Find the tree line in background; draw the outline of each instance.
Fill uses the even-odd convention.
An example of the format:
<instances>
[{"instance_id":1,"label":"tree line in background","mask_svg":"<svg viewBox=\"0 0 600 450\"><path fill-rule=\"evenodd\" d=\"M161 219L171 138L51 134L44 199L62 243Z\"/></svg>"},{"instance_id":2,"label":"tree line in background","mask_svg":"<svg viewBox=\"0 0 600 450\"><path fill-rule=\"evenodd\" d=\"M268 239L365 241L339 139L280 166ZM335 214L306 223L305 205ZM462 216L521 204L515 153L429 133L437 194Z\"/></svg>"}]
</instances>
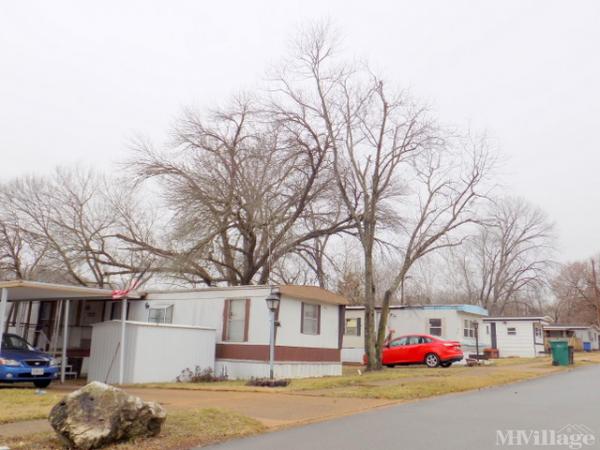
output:
<instances>
[{"instance_id":1,"label":"tree line in background","mask_svg":"<svg viewBox=\"0 0 600 450\"><path fill-rule=\"evenodd\" d=\"M5 183L0 187L0 277L25 279L117 288L134 278L143 283L197 286L291 283L314 284L341 292L353 302L366 305L365 346L371 368L377 368L387 325L383 319L375 331L375 307L380 306L385 312L391 303L471 303L487 308L492 314L551 313L556 319L599 323L600 315L596 263L579 262L559 268L553 261L553 226L541 210L522 199L504 196L493 178L497 158L484 139L444 127L408 93L386 83L367 66L346 60L329 26L320 24L305 28L280 66L270 72L265 88L233 98L225 106L208 111L185 111L171 132L171 143L161 148L139 139L118 176L80 168L59 168L52 175L20 177Z\"/></svg>"}]
</instances>

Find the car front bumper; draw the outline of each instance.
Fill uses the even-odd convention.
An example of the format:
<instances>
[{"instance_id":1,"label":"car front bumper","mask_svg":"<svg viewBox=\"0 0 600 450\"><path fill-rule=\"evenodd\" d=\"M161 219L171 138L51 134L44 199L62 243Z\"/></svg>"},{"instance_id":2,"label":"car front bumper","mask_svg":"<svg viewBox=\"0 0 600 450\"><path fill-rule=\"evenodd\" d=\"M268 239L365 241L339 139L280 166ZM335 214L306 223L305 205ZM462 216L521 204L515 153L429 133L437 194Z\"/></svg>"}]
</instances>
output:
<instances>
[{"instance_id":1,"label":"car front bumper","mask_svg":"<svg viewBox=\"0 0 600 450\"><path fill-rule=\"evenodd\" d=\"M16 367L8 366L0 366L0 382L29 382L39 380L53 380L59 377L59 367L53 366L43 367L43 374L39 375L32 375L32 367L26 367L20 366Z\"/></svg>"}]
</instances>

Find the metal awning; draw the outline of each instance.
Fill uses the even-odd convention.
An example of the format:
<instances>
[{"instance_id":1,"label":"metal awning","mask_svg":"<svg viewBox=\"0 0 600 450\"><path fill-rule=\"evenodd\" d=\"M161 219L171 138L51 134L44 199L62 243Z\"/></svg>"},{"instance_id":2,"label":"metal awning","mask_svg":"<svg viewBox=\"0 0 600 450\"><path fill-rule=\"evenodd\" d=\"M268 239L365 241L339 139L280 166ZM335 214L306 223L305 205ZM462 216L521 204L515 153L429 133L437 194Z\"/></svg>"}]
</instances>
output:
<instances>
[{"instance_id":1,"label":"metal awning","mask_svg":"<svg viewBox=\"0 0 600 450\"><path fill-rule=\"evenodd\" d=\"M8 302L30 301L65 301L63 321L63 339L61 373L61 381L64 382L65 378L68 336L69 306L70 301L97 300L113 300L113 291L109 289L92 288L83 286L78 286L20 280L0 281L0 337L4 331L4 327L6 316L6 310ZM124 350L125 320L127 299L140 299L141 295L132 290L123 300L125 304L122 310L122 333L121 358L123 358ZM0 338L0 352L2 341Z\"/></svg>"},{"instance_id":2,"label":"metal awning","mask_svg":"<svg viewBox=\"0 0 600 450\"><path fill-rule=\"evenodd\" d=\"M20 280L6 281L0 282L0 290L7 289L7 301L40 301L59 300L112 299L112 290L108 289L90 288L91 287L66 285Z\"/></svg>"}]
</instances>

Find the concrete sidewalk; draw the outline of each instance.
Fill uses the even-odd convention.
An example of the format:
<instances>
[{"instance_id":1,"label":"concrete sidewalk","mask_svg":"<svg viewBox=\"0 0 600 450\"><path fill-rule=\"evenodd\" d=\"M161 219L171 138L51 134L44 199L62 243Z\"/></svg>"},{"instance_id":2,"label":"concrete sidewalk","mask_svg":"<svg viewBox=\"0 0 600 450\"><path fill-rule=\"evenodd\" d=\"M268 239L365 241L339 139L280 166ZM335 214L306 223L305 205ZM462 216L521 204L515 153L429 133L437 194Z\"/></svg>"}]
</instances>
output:
<instances>
[{"instance_id":1,"label":"concrete sidewalk","mask_svg":"<svg viewBox=\"0 0 600 450\"><path fill-rule=\"evenodd\" d=\"M197 408L220 408L230 410L258 420L269 427L311 422L327 418L347 415L398 402L378 399L337 398L292 394L253 392L198 391L192 390L147 389L127 389L128 392L145 400L158 401L169 411Z\"/></svg>"},{"instance_id":2,"label":"concrete sidewalk","mask_svg":"<svg viewBox=\"0 0 600 450\"><path fill-rule=\"evenodd\" d=\"M309 423L335 417L344 416L372 409L378 407L397 403L396 401L372 399L342 398L321 397L312 395L307 395L254 392L232 392L168 389L129 388L125 391L146 401L155 401L164 406L168 412L204 408L218 408L233 411L258 420L269 428L280 427ZM0 437L11 437L52 430L47 420L33 420L0 425ZM61 386L61 390L68 391Z\"/></svg>"}]
</instances>

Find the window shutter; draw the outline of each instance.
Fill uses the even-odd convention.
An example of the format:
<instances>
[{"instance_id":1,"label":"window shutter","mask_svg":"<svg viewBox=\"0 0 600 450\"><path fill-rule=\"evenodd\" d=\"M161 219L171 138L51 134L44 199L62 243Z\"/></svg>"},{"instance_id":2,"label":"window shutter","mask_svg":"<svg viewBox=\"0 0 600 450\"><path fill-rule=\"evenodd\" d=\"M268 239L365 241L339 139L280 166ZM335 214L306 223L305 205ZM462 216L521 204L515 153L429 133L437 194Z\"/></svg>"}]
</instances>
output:
<instances>
[{"instance_id":1,"label":"window shutter","mask_svg":"<svg viewBox=\"0 0 600 450\"><path fill-rule=\"evenodd\" d=\"M362 322L361 318L357 318L357 336L361 336L362 328Z\"/></svg>"},{"instance_id":2,"label":"window shutter","mask_svg":"<svg viewBox=\"0 0 600 450\"><path fill-rule=\"evenodd\" d=\"M223 320L222 337L222 341L227 341L228 329L229 314L230 308L230 300L226 300L224 301L223 314Z\"/></svg>"},{"instance_id":3,"label":"window shutter","mask_svg":"<svg viewBox=\"0 0 600 450\"><path fill-rule=\"evenodd\" d=\"M304 333L304 302L302 302L301 305L301 324L300 328L301 328L300 332L303 333Z\"/></svg>"},{"instance_id":4,"label":"window shutter","mask_svg":"<svg viewBox=\"0 0 600 450\"><path fill-rule=\"evenodd\" d=\"M244 328L244 342L248 342L249 328L250 304L251 300L249 298L245 300L245 307Z\"/></svg>"},{"instance_id":5,"label":"window shutter","mask_svg":"<svg viewBox=\"0 0 600 450\"><path fill-rule=\"evenodd\" d=\"M338 348L341 349L343 345L343 339L345 332L346 319L345 316L345 306L343 305L339 305L338 308Z\"/></svg>"},{"instance_id":6,"label":"window shutter","mask_svg":"<svg viewBox=\"0 0 600 450\"><path fill-rule=\"evenodd\" d=\"M281 304L282 302L280 301L277 306L277 308L275 312L275 320L277 324L279 321L279 315ZM275 341L276 343L278 332L279 326L276 325L275 328Z\"/></svg>"},{"instance_id":7,"label":"window shutter","mask_svg":"<svg viewBox=\"0 0 600 450\"><path fill-rule=\"evenodd\" d=\"M320 335L321 327L321 305L317 305L317 335Z\"/></svg>"}]
</instances>

